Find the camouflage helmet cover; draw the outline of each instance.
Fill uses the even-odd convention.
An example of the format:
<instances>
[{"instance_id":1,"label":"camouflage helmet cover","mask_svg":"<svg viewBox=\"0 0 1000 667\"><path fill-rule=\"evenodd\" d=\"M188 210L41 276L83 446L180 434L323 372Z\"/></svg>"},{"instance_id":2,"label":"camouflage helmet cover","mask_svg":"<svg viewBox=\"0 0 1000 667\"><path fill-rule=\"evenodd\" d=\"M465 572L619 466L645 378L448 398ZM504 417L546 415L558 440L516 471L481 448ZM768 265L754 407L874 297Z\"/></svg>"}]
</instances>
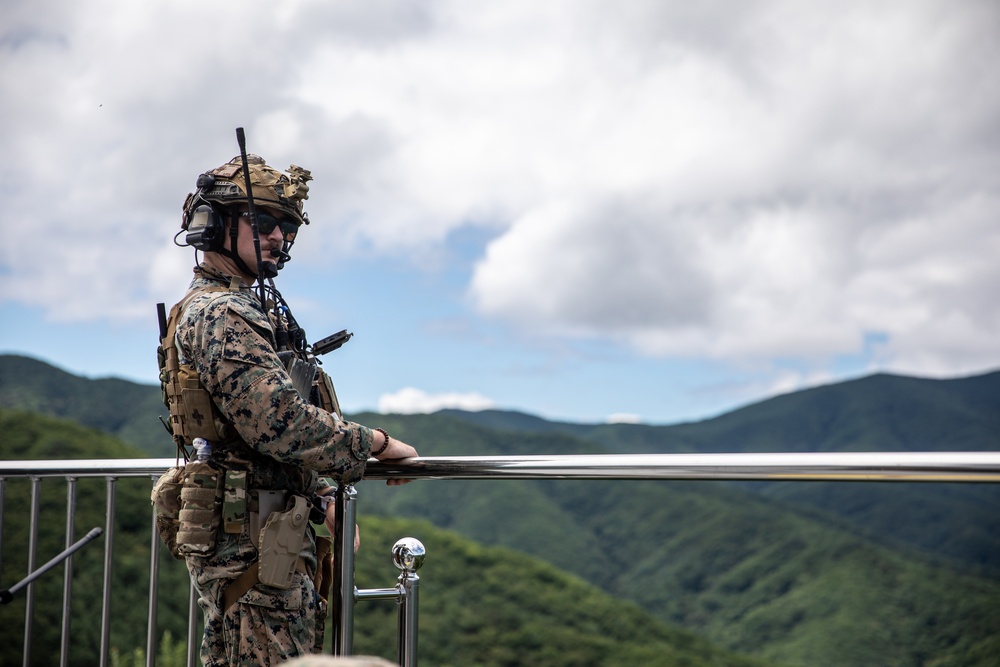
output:
<instances>
[{"instance_id":1,"label":"camouflage helmet cover","mask_svg":"<svg viewBox=\"0 0 1000 667\"><path fill-rule=\"evenodd\" d=\"M311 172L292 164L285 174L269 166L260 156L249 154L247 159L255 206L261 206L279 210L292 218L299 224L309 224L308 216L303 210L303 203L308 197L308 181L312 180ZM200 175L197 182L198 191L187 196L184 205L184 217L183 228L187 228L191 212L205 201L227 207L246 203L247 195L241 157L237 156L227 163Z\"/></svg>"}]
</instances>

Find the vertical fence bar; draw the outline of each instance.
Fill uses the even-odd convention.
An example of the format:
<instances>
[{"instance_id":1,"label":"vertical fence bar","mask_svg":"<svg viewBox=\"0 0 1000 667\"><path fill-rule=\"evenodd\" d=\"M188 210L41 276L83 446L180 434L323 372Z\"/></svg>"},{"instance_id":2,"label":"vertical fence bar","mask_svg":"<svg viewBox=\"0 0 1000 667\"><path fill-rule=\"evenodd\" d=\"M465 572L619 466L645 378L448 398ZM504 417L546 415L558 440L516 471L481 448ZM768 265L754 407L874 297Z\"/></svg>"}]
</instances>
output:
<instances>
[{"instance_id":1,"label":"vertical fence bar","mask_svg":"<svg viewBox=\"0 0 1000 667\"><path fill-rule=\"evenodd\" d=\"M355 589L355 578L354 527L356 523L356 509L357 491L352 485L340 485L336 492L336 515L333 543L334 567L331 597L331 614L333 621L332 654L338 656L348 656L353 654L353 640Z\"/></svg>"},{"instance_id":2,"label":"vertical fence bar","mask_svg":"<svg viewBox=\"0 0 1000 667\"><path fill-rule=\"evenodd\" d=\"M31 504L29 524L29 536L27 574L29 575L34 571L36 558L40 501L40 494L41 478L37 476L31 476ZM32 622L34 603L34 586L32 582L27 585L26 598L23 652L23 667L30 667L30 654L32 634Z\"/></svg>"},{"instance_id":3,"label":"vertical fence bar","mask_svg":"<svg viewBox=\"0 0 1000 667\"><path fill-rule=\"evenodd\" d=\"M71 554L64 560L64 574L60 662L60 667L67 667L70 641L71 612L72 600L72 566L73 558ZM77 478L70 476L66 477L67 486L66 543L66 549L70 549L75 540L76 486Z\"/></svg>"},{"instance_id":4,"label":"vertical fence bar","mask_svg":"<svg viewBox=\"0 0 1000 667\"><path fill-rule=\"evenodd\" d=\"M2 581L3 569L3 538L2 521L4 516L6 488L6 477L0 477L0 581Z\"/></svg>"},{"instance_id":5,"label":"vertical fence bar","mask_svg":"<svg viewBox=\"0 0 1000 667\"><path fill-rule=\"evenodd\" d=\"M159 562L159 548L156 513L155 507L151 514L151 530L149 580L149 597L147 615L146 667L155 667L157 616L158 586ZM153 477L154 484L157 478Z\"/></svg>"},{"instance_id":6,"label":"vertical fence bar","mask_svg":"<svg viewBox=\"0 0 1000 667\"><path fill-rule=\"evenodd\" d=\"M109 663L110 623L111 591L111 575L114 540L116 477L107 476L107 493L104 563L100 655L100 667L106 667Z\"/></svg>"},{"instance_id":7,"label":"vertical fence bar","mask_svg":"<svg viewBox=\"0 0 1000 667\"><path fill-rule=\"evenodd\" d=\"M397 644L400 667L417 667L418 617L418 605L419 577L414 573L402 573L399 578L402 589L402 598L398 612L398 639Z\"/></svg>"},{"instance_id":8,"label":"vertical fence bar","mask_svg":"<svg viewBox=\"0 0 1000 667\"><path fill-rule=\"evenodd\" d=\"M192 580L189 586L188 617L187 640L187 667L195 667L199 650L199 644L197 634L197 611L198 609L196 591Z\"/></svg>"}]
</instances>

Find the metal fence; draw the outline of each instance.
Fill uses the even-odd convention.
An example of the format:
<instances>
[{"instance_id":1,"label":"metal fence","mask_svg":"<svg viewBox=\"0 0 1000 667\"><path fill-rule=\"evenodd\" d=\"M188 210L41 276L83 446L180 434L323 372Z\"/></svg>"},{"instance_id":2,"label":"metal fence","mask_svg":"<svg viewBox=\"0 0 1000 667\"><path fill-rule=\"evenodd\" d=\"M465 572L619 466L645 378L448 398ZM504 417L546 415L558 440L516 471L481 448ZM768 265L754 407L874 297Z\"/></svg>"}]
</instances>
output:
<instances>
[{"instance_id":1,"label":"metal fence","mask_svg":"<svg viewBox=\"0 0 1000 667\"><path fill-rule=\"evenodd\" d=\"M1000 482L1000 452L871 452L855 453L678 454L461 457L422 457L399 462L369 462L365 479L568 479L813 481ZM20 582L0 592L0 603L23 593L26 598L23 665L30 665L35 578L63 565L61 666L68 662L73 553L100 535L104 535L104 563L101 622L100 666L109 665L109 617L115 533L116 482L122 478L149 478L150 484L175 463L174 459L104 459L63 461L0 461L0 552L2 556L4 511L8 479L30 479L31 491L27 567ZM335 655L353 654L354 605L359 600L393 598L399 600L398 658L401 665L416 667L418 569L424 557L423 545L409 537L399 540L393 549L393 561L401 571L396 587L359 591L354 582L353 526L356 518L356 489L348 485L338 489L338 513L334 538L335 573L331 604L333 634L332 650ZM43 479L63 479L66 485L66 549L41 566L36 568L40 493ZM79 540L74 535L77 480L86 476L106 479L106 509L104 529L96 527ZM155 665L157 630L157 608L160 548L152 512L146 640L146 665ZM194 666L197 646L198 609L192 589L188 601L187 662Z\"/></svg>"}]
</instances>

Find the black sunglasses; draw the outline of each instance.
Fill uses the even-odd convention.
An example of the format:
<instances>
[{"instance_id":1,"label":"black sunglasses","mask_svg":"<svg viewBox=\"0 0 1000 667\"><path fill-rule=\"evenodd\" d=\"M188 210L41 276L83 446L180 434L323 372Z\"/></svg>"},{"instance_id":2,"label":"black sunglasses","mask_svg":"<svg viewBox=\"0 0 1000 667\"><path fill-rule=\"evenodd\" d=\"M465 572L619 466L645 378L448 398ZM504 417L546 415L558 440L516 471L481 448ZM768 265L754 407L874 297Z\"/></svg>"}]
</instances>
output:
<instances>
[{"instance_id":1,"label":"black sunglasses","mask_svg":"<svg viewBox=\"0 0 1000 667\"><path fill-rule=\"evenodd\" d=\"M299 226L296 222L285 219L281 219L264 212L256 212L258 232L261 236L268 236L277 226L281 229L283 236L288 239L296 234ZM249 212L241 212L240 216L249 218Z\"/></svg>"}]
</instances>

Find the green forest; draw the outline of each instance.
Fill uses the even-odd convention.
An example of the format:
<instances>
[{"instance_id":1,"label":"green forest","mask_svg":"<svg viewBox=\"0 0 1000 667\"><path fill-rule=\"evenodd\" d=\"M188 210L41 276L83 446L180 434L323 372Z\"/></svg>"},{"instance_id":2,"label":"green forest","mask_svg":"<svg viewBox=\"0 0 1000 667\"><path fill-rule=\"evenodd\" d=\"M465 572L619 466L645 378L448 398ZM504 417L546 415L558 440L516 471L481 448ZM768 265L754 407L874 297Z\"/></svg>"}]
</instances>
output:
<instances>
[{"instance_id":1,"label":"green forest","mask_svg":"<svg viewBox=\"0 0 1000 667\"><path fill-rule=\"evenodd\" d=\"M393 541L407 534L424 541L428 554L421 576L420 662L431 665L993 665L1000 649L1000 484L647 482L643 481L420 481L398 488L367 482L358 484L362 544L357 567L359 587L389 587L397 574L388 555ZM705 451L1000 450L1000 373L940 382L881 375L782 396L703 422L665 426L556 423L517 413L444 411L431 415L355 415L351 419L387 428L429 455L616 453ZM0 356L0 455L5 459L170 457L172 444L156 418L163 413L158 387L80 378L25 357ZM150 533L149 481L118 481L111 642L117 664L126 664L145 643ZM73 594L73 665L96 664L104 545L97 539L76 556ZM183 651L188 589L184 565L163 552L159 586L160 664L171 664ZM28 481L7 480L3 521L0 585L7 587L25 575ZM37 583L32 664L49 664L58 655L62 569ZM355 650L395 658L395 604L365 601L359 605ZM65 483L48 480L42 486L43 525L37 562L42 563L65 546ZM1 609L0 665L21 664L24 597ZM76 537L104 521L105 480L80 479Z\"/></svg>"}]
</instances>

